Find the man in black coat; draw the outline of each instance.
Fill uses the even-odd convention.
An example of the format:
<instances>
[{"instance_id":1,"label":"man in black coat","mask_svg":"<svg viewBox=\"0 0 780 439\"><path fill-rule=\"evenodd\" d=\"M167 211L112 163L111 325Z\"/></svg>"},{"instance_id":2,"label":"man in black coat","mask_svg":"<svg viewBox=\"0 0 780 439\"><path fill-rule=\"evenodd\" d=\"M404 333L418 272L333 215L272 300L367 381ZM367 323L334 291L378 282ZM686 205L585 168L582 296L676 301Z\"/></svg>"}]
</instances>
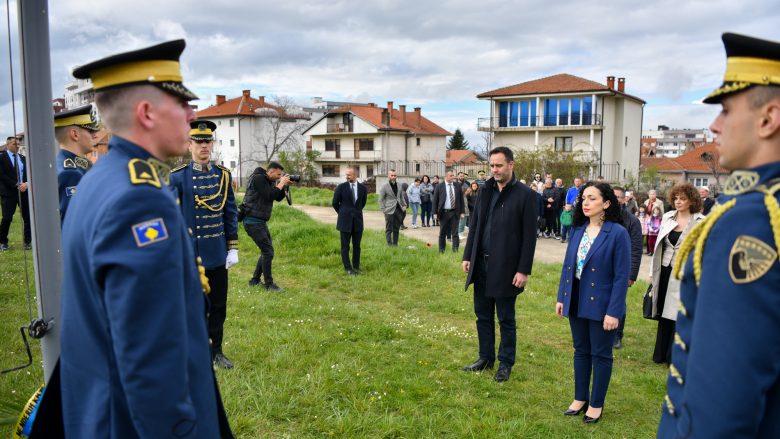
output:
<instances>
[{"instance_id":1,"label":"man in black coat","mask_svg":"<svg viewBox=\"0 0 780 439\"><path fill-rule=\"evenodd\" d=\"M448 170L445 175L445 181L435 186L432 199L434 219L438 219L440 224L439 241L439 249L440 253L444 253L446 246L446 238L448 235L452 236L452 247L454 252L457 252L459 247L459 238L457 229L460 218L465 216L465 210L461 185L456 181L452 170Z\"/></svg>"},{"instance_id":2,"label":"man in black coat","mask_svg":"<svg viewBox=\"0 0 780 439\"><path fill-rule=\"evenodd\" d=\"M365 206L367 199L367 190L365 186L356 181L355 168L349 167L346 171L346 181L338 185L335 189L332 204L338 215L336 228L340 231L341 239L341 256L345 271L349 275L358 275L360 271L360 256L361 250L360 245L364 227L362 210ZM351 264L349 259L350 239L352 243L353 254Z\"/></svg>"},{"instance_id":3,"label":"man in black coat","mask_svg":"<svg viewBox=\"0 0 780 439\"><path fill-rule=\"evenodd\" d=\"M470 218L469 232L463 258L463 270L467 273L466 288L474 282L473 297L479 343L479 360L463 368L467 371L477 371L492 368L495 360L495 316L498 315L501 337L498 353L499 367L494 379L499 382L507 380L515 361L516 337L515 303L517 295L523 291L532 268L536 242L537 193L515 179L513 172L513 152L508 147L497 147L490 151L489 160L492 176L480 191Z\"/></svg>"},{"instance_id":4,"label":"man in black coat","mask_svg":"<svg viewBox=\"0 0 780 439\"><path fill-rule=\"evenodd\" d=\"M643 237L641 224L638 218L629 211L626 207L625 189L615 186L613 190L618 201L620 203L623 225L628 232L631 243L631 271L629 274L629 287L633 285L637 279L642 257ZM618 349L622 348L622 341L626 318L625 315L620 319L613 348Z\"/></svg>"},{"instance_id":5,"label":"man in black coat","mask_svg":"<svg viewBox=\"0 0 780 439\"><path fill-rule=\"evenodd\" d=\"M24 246L29 249L31 241L31 231L29 219L28 186L26 172L26 158L18 153L19 146L17 137L8 137L6 143L6 151L0 152L0 193L2 209L2 219L0 223L0 251L9 250L8 235L17 204L20 208L24 225Z\"/></svg>"}]
</instances>

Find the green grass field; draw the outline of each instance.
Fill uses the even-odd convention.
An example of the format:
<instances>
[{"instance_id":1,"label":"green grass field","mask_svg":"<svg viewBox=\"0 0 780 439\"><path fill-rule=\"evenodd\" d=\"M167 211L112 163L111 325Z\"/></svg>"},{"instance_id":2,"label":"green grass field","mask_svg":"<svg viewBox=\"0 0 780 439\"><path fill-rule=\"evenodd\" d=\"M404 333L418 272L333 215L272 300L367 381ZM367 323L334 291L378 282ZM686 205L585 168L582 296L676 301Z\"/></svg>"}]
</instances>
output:
<instances>
[{"instance_id":1,"label":"green grass field","mask_svg":"<svg viewBox=\"0 0 780 439\"><path fill-rule=\"evenodd\" d=\"M242 230L240 234L240 264L230 271L230 290L224 349L237 368L217 373L233 430L240 438L312 438L323 437L392 438L629 438L654 437L665 387L666 368L650 361L656 325L641 318L641 293L647 285L640 283L629 292L629 313L623 349L615 353L614 371L601 423L585 426L580 419L561 415L573 397L572 349L568 323L553 314L560 264L537 264L525 292L518 299L518 357L509 382L496 384L491 373L465 373L459 368L477 358L477 344L471 293L463 291L464 277L456 254L441 255L423 243L402 237L398 248L387 248L381 231L365 231L363 242L363 276L345 277L340 263L338 234L334 227L314 222L303 213L279 203L270 224L275 245L274 278L287 291L275 295L247 285L259 251ZM1 368L7 368L25 360L17 327L27 323L27 308L23 286L23 263L17 219L13 222L12 251L0 253L0 305L3 311L0 327ZM42 381L39 343L33 343L34 367L0 376L0 413L23 403ZM0 436L8 437L11 427L3 427ZM32 261L27 257L32 280Z\"/></svg>"},{"instance_id":2,"label":"green grass field","mask_svg":"<svg viewBox=\"0 0 780 439\"><path fill-rule=\"evenodd\" d=\"M332 206L333 191L329 189L301 187L297 187L293 186L291 190L293 201L296 204L301 204L319 206ZM374 211L379 211L378 195L374 193L369 193L368 196L365 210Z\"/></svg>"}]
</instances>

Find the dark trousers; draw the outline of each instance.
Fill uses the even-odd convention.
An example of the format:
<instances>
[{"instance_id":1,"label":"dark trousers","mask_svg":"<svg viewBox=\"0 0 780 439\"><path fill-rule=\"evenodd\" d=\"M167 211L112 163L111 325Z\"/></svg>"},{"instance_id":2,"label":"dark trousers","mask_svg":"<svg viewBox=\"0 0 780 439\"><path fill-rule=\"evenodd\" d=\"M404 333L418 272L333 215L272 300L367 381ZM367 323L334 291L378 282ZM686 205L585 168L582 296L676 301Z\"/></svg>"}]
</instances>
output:
<instances>
[{"instance_id":1,"label":"dark trousers","mask_svg":"<svg viewBox=\"0 0 780 439\"><path fill-rule=\"evenodd\" d=\"M430 226L430 222L432 214L432 201L421 202L421 218L422 224L426 226Z\"/></svg>"},{"instance_id":2,"label":"dark trousers","mask_svg":"<svg viewBox=\"0 0 780 439\"><path fill-rule=\"evenodd\" d=\"M221 346L223 338L223 329L226 316L226 310L228 286L228 270L223 266L216 268L206 270L206 275L209 281L210 291L208 295L209 303L208 326L208 331L212 344L212 353L221 352Z\"/></svg>"},{"instance_id":3,"label":"dark trousers","mask_svg":"<svg viewBox=\"0 0 780 439\"><path fill-rule=\"evenodd\" d=\"M577 317L574 312L570 312L569 321L572 334L574 349L575 400L584 401L589 401L590 406L597 408L603 407L605 398L611 377L613 360L612 351L615 338L615 331L604 331L602 322ZM592 388L589 395L589 389L592 377Z\"/></svg>"},{"instance_id":4,"label":"dark trousers","mask_svg":"<svg viewBox=\"0 0 780 439\"><path fill-rule=\"evenodd\" d=\"M386 227L385 231L386 235L387 244L395 247L398 243L400 228L406 213L398 204L392 214L385 214Z\"/></svg>"},{"instance_id":5,"label":"dark trousers","mask_svg":"<svg viewBox=\"0 0 780 439\"><path fill-rule=\"evenodd\" d=\"M341 238L341 257L345 270L349 270L354 269L359 270L360 266L360 258L361 250L360 246L363 230L357 230L353 222L352 231L350 232L340 232ZM352 243L352 263L350 263L349 253L350 245L350 240Z\"/></svg>"},{"instance_id":6,"label":"dark trousers","mask_svg":"<svg viewBox=\"0 0 780 439\"><path fill-rule=\"evenodd\" d=\"M674 337L676 329L676 321L660 317L658 321L656 341L653 356L653 361L656 363L665 363L670 364Z\"/></svg>"},{"instance_id":7,"label":"dark trousers","mask_svg":"<svg viewBox=\"0 0 780 439\"><path fill-rule=\"evenodd\" d=\"M3 196L0 202L2 209L2 219L0 222L0 244L8 244L8 236L14 213L18 205L21 209L21 213L24 226L23 231L23 239L25 244L31 244L31 229L29 217L29 211L28 192L22 192L20 200L19 193L9 196Z\"/></svg>"},{"instance_id":8,"label":"dark trousers","mask_svg":"<svg viewBox=\"0 0 780 439\"><path fill-rule=\"evenodd\" d=\"M617 329L616 330L616 339L618 339L622 340L624 332L626 318L625 314L620 320L619 318L619 325Z\"/></svg>"},{"instance_id":9,"label":"dark trousers","mask_svg":"<svg viewBox=\"0 0 780 439\"><path fill-rule=\"evenodd\" d=\"M479 358L492 362L496 359L495 348L495 317L498 317L500 332L500 342L498 352L498 359L501 364L511 367L515 364L516 350L516 329L515 308L516 296L497 298L486 296L487 264L484 260L484 256L478 256L474 268L474 292L473 296L479 345Z\"/></svg>"},{"instance_id":10,"label":"dark trousers","mask_svg":"<svg viewBox=\"0 0 780 439\"><path fill-rule=\"evenodd\" d=\"M556 230L556 226L555 209L544 209L545 224L545 228L544 233L551 235L558 235L560 229Z\"/></svg>"},{"instance_id":11,"label":"dark trousers","mask_svg":"<svg viewBox=\"0 0 780 439\"><path fill-rule=\"evenodd\" d=\"M452 238L452 244L453 250L457 250L459 246L459 238L457 230L459 222L459 216L455 209L448 210L450 211L445 210L441 211L438 217L440 221L439 244L439 249L442 253L446 248L446 238L451 235Z\"/></svg>"},{"instance_id":12,"label":"dark trousers","mask_svg":"<svg viewBox=\"0 0 780 439\"><path fill-rule=\"evenodd\" d=\"M260 280L261 275L263 276L265 285L269 285L273 283L272 270L272 260L274 255L274 251L270 233L266 223L250 224L245 223L244 227L247 233L253 240L260 250L260 253L252 279L255 280Z\"/></svg>"},{"instance_id":13,"label":"dark trousers","mask_svg":"<svg viewBox=\"0 0 780 439\"><path fill-rule=\"evenodd\" d=\"M561 226L560 217L562 212L562 208L558 208L554 209L555 213L555 234L559 236L562 232L561 231Z\"/></svg>"}]
</instances>

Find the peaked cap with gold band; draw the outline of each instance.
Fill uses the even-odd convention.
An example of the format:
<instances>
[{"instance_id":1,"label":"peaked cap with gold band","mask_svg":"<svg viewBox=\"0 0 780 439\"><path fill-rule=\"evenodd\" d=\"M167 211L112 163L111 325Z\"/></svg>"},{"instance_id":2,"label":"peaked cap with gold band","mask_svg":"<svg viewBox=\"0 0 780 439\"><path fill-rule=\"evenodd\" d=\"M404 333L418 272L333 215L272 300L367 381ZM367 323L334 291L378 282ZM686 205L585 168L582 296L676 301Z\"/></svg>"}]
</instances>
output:
<instances>
[{"instance_id":1,"label":"peaked cap with gold band","mask_svg":"<svg viewBox=\"0 0 780 439\"><path fill-rule=\"evenodd\" d=\"M186 45L184 39L180 39L137 50L113 55L76 68L73 72L74 77L81 79L92 79L93 88L96 92L134 85L147 84L153 85L170 94L189 101L199 98L184 86L180 69L179 59Z\"/></svg>"},{"instance_id":2,"label":"peaked cap with gold band","mask_svg":"<svg viewBox=\"0 0 780 439\"><path fill-rule=\"evenodd\" d=\"M57 128L71 126L78 126L91 131L100 131L100 125L95 116L95 113L92 104L88 105L71 110L62 112L54 115L54 127Z\"/></svg>"},{"instance_id":3,"label":"peaked cap with gold band","mask_svg":"<svg viewBox=\"0 0 780 439\"><path fill-rule=\"evenodd\" d=\"M703 101L704 103L717 104L725 97L731 94L742 91L755 85L773 85L780 86L780 43L732 33L723 33L722 38L727 57L727 65L723 84L707 96Z\"/></svg>"},{"instance_id":4,"label":"peaked cap with gold band","mask_svg":"<svg viewBox=\"0 0 780 439\"><path fill-rule=\"evenodd\" d=\"M190 138L193 140L200 140L213 141L213 133L217 127L215 123L211 121L207 120L197 120L190 123L191 128L190 133Z\"/></svg>"}]
</instances>

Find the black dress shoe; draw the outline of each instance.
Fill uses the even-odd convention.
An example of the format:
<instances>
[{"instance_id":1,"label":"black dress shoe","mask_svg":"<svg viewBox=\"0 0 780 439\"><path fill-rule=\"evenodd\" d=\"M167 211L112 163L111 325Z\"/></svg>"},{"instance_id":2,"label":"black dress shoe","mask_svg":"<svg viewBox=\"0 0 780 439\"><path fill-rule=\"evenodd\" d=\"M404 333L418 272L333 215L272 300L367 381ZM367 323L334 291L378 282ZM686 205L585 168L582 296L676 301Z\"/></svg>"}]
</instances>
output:
<instances>
[{"instance_id":1,"label":"black dress shoe","mask_svg":"<svg viewBox=\"0 0 780 439\"><path fill-rule=\"evenodd\" d=\"M269 283L271 284L265 284L264 287L267 291L280 293L284 291L283 289L274 283Z\"/></svg>"},{"instance_id":2,"label":"black dress shoe","mask_svg":"<svg viewBox=\"0 0 780 439\"><path fill-rule=\"evenodd\" d=\"M600 420L601 416L594 418L592 418L584 414L583 421L586 424L594 424L598 422Z\"/></svg>"},{"instance_id":3,"label":"black dress shoe","mask_svg":"<svg viewBox=\"0 0 780 439\"><path fill-rule=\"evenodd\" d=\"M248 285L252 287L260 285L261 283L260 279L252 278L251 278L248 283Z\"/></svg>"},{"instance_id":4,"label":"black dress shoe","mask_svg":"<svg viewBox=\"0 0 780 439\"><path fill-rule=\"evenodd\" d=\"M501 365L498 370L493 379L497 382L504 382L508 380L511 372L511 367Z\"/></svg>"},{"instance_id":5,"label":"black dress shoe","mask_svg":"<svg viewBox=\"0 0 780 439\"><path fill-rule=\"evenodd\" d=\"M361 274L361 270L358 268L353 268L352 270L354 275L359 275Z\"/></svg>"},{"instance_id":6,"label":"black dress shoe","mask_svg":"<svg viewBox=\"0 0 780 439\"><path fill-rule=\"evenodd\" d=\"M493 368L494 362L483 359L479 359L473 363L463 367L462 370L466 371L475 372Z\"/></svg>"},{"instance_id":7,"label":"black dress shoe","mask_svg":"<svg viewBox=\"0 0 780 439\"><path fill-rule=\"evenodd\" d=\"M614 343L613 346L614 349L621 349L622 347L622 339L618 338L616 338Z\"/></svg>"},{"instance_id":8,"label":"black dress shoe","mask_svg":"<svg viewBox=\"0 0 780 439\"><path fill-rule=\"evenodd\" d=\"M585 401L585 402L582 407L578 410L567 409L563 414L566 416L577 416L581 414L588 409L588 401Z\"/></svg>"},{"instance_id":9,"label":"black dress shoe","mask_svg":"<svg viewBox=\"0 0 780 439\"><path fill-rule=\"evenodd\" d=\"M214 356L213 360L213 364L218 367L226 369L232 369L234 366L232 362L221 352L217 352Z\"/></svg>"}]
</instances>

